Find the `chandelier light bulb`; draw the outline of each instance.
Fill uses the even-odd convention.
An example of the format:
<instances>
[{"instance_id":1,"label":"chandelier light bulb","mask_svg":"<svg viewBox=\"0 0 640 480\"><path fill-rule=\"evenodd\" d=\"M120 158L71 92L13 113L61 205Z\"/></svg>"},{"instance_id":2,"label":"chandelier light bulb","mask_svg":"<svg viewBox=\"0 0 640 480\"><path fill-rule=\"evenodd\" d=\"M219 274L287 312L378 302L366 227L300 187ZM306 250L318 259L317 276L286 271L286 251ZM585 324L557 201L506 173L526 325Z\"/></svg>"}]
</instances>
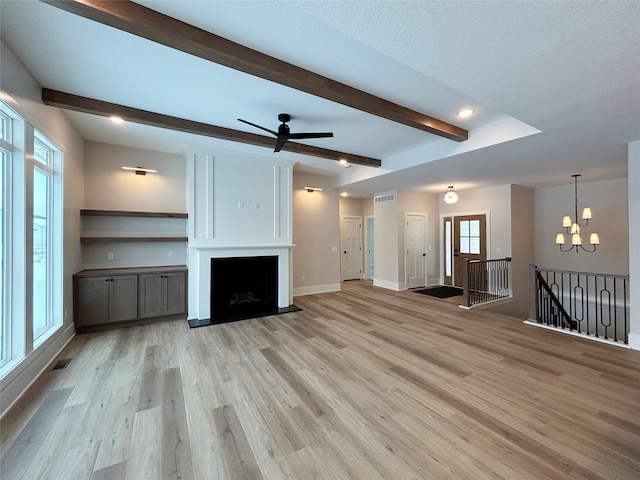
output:
<instances>
[{"instance_id":1,"label":"chandelier light bulb","mask_svg":"<svg viewBox=\"0 0 640 480\"><path fill-rule=\"evenodd\" d=\"M558 245L564 245L565 243L565 239L564 234L560 233L559 232L556 236L556 242L554 242Z\"/></svg>"},{"instance_id":2,"label":"chandelier light bulb","mask_svg":"<svg viewBox=\"0 0 640 480\"><path fill-rule=\"evenodd\" d=\"M572 221L569 215L563 217L562 226L566 228L571 227L572 225Z\"/></svg>"},{"instance_id":3,"label":"chandelier light bulb","mask_svg":"<svg viewBox=\"0 0 640 480\"><path fill-rule=\"evenodd\" d=\"M579 233L574 233L572 236L572 245L577 246L577 245L581 245L581 238Z\"/></svg>"},{"instance_id":4,"label":"chandelier light bulb","mask_svg":"<svg viewBox=\"0 0 640 480\"><path fill-rule=\"evenodd\" d=\"M454 204L458 201L458 197L457 193L453 191L453 186L449 186L443 197L445 203L450 204L450 205Z\"/></svg>"},{"instance_id":5,"label":"chandelier light bulb","mask_svg":"<svg viewBox=\"0 0 640 480\"><path fill-rule=\"evenodd\" d=\"M587 220L592 219L592 213L590 208L589 207L585 207L583 210L582 217L583 220Z\"/></svg>"}]
</instances>

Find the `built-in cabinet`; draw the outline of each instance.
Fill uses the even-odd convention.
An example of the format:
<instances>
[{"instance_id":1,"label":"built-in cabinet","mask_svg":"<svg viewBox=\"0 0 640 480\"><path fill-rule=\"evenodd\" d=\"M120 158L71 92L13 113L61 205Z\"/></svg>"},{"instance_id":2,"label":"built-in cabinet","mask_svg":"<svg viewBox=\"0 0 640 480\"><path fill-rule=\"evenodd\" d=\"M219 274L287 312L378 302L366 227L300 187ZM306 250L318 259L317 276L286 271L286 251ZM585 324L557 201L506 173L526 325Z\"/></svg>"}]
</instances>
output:
<instances>
[{"instance_id":1,"label":"built-in cabinet","mask_svg":"<svg viewBox=\"0 0 640 480\"><path fill-rule=\"evenodd\" d=\"M174 267L151 267L85 270L74 275L74 297L75 301L74 322L78 331L99 329L141 323L161 319L186 317L187 307L187 266L176 266Z\"/></svg>"}]
</instances>

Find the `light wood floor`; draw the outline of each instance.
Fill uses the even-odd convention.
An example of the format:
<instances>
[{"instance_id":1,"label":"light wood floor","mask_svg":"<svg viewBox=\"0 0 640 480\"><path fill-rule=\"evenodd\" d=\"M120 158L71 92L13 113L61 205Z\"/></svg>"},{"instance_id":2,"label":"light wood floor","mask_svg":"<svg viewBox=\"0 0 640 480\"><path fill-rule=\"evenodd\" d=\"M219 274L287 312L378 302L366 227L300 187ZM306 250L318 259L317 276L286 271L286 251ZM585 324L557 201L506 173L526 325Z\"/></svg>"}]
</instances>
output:
<instances>
[{"instance_id":1,"label":"light wood floor","mask_svg":"<svg viewBox=\"0 0 640 480\"><path fill-rule=\"evenodd\" d=\"M453 304L410 292L392 292L360 281L344 283L342 292L295 298L302 312L189 330L185 320L76 336L59 358L74 358L66 369L46 372L2 422L2 479L197 479L403 479L640 479L640 352L602 345L524 325L521 321L481 311L464 311Z\"/></svg>"}]
</instances>

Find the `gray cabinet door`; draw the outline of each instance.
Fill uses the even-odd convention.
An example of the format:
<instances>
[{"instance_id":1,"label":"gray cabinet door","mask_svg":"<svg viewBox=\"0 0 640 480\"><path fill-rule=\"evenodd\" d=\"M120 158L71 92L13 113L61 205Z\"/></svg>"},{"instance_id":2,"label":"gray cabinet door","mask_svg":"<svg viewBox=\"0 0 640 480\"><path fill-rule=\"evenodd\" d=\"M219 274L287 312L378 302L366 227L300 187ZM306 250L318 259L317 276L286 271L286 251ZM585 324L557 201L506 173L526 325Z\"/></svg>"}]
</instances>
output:
<instances>
[{"instance_id":1,"label":"gray cabinet door","mask_svg":"<svg viewBox=\"0 0 640 480\"><path fill-rule=\"evenodd\" d=\"M186 276L184 272L165 273L166 287L166 314L169 315L184 313L186 312Z\"/></svg>"},{"instance_id":2,"label":"gray cabinet door","mask_svg":"<svg viewBox=\"0 0 640 480\"><path fill-rule=\"evenodd\" d=\"M109 319L110 295L110 277L91 277L78 279L77 285L78 291L77 295L78 301L77 324L83 326L107 323Z\"/></svg>"},{"instance_id":3,"label":"gray cabinet door","mask_svg":"<svg viewBox=\"0 0 640 480\"><path fill-rule=\"evenodd\" d=\"M137 303L138 298L137 294L138 280L138 275L122 275L110 277L110 322L118 322L122 321L135 320L138 314Z\"/></svg>"},{"instance_id":4,"label":"gray cabinet door","mask_svg":"<svg viewBox=\"0 0 640 480\"><path fill-rule=\"evenodd\" d=\"M148 318L166 315L172 315L186 312L186 275L182 272L171 272L173 273L151 274L139 275L139 295L138 299L139 311L139 318Z\"/></svg>"},{"instance_id":5,"label":"gray cabinet door","mask_svg":"<svg viewBox=\"0 0 640 480\"><path fill-rule=\"evenodd\" d=\"M165 274L145 274L139 276L139 289L138 296L139 318L146 318L166 315L166 285Z\"/></svg>"}]
</instances>

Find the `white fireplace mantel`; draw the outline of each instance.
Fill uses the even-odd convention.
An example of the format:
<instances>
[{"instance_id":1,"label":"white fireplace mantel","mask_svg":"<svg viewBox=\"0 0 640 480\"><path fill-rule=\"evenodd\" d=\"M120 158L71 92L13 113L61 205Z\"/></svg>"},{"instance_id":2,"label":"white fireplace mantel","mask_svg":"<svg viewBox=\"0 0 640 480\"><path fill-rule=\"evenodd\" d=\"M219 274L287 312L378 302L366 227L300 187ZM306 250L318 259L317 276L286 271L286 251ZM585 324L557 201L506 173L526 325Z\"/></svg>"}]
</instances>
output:
<instances>
[{"instance_id":1,"label":"white fireplace mantel","mask_svg":"<svg viewBox=\"0 0 640 480\"><path fill-rule=\"evenodd\" d=\"M213 151L201 148L189 148L187 167L188 189L188 214L189 319L204 319L210 317L211 258L231 257L278 256L278 307L288 307L292 302L291 268L292 230L292 179L294 162L224 151Z\"/></svg>"}]
</instances>

